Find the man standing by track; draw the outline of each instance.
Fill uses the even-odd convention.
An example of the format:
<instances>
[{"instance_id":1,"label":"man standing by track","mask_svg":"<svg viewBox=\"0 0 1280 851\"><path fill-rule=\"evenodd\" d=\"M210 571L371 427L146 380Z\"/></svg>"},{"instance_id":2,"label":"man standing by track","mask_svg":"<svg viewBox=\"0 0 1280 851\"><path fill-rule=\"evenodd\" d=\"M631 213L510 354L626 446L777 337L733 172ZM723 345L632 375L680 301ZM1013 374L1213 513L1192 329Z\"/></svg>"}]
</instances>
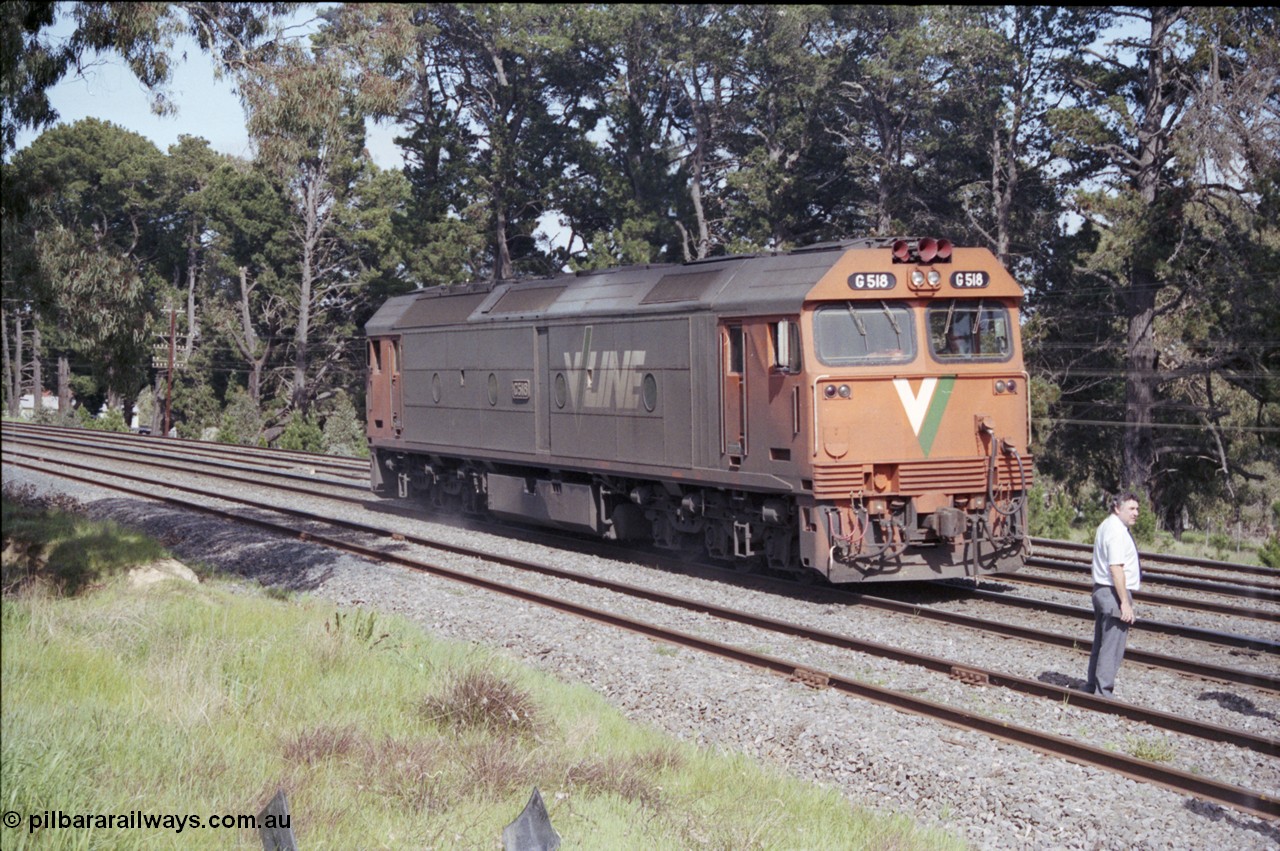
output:
<instances>
[{"instance_id":1,"label":"man standing by track","mask_svg":"<svg viewBox=\"0 0 1280 851\"><path fill-rule=\"evenodd\" d=\"M1101 696L1112 697L1116 675L1124 656L1129 628L1135 620L1132 595L1140 586L1140 570L1137 549L1130 531L1139 517L1139 499L1133 492L1125 491L1113 497L1111 504L1112 512L1096 531L1092 568L1093 584L1092 599L1095 616L1095 628L1085 691Z\"/></svg>"}]
</instances>

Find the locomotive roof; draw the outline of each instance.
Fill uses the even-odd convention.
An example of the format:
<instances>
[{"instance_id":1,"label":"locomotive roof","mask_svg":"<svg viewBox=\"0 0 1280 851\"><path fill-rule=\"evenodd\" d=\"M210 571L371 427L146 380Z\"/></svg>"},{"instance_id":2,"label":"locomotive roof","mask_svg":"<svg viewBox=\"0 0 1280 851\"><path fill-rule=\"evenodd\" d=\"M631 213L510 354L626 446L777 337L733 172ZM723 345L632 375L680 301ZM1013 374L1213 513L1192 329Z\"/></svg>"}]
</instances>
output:
<instances>
[{"instance_id":1,"label":"locomotive roof","mask_svg":"<svg viewBox=\"0 0 1280 851\"><path fill-rule=\"evenodd\" d=\"M855 249L883 248L887 267L890 240L870 239L809 246L786 253L727 257L681 264L644 265L564 274L544 279L437 287L389 299L366 324L366 334L377 335L408 328L522 320L548 320L594 316L626 316L680 312L707 312L735 316L768 315L797 313L817 284Z\"/></svg>"}]
</instances>

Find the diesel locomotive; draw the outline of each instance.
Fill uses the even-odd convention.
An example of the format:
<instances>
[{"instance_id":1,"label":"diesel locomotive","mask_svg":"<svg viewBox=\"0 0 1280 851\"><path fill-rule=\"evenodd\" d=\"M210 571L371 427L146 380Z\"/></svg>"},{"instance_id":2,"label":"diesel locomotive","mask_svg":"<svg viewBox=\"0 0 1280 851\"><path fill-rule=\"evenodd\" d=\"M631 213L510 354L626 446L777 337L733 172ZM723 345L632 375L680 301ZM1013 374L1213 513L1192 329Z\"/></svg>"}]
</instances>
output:
<instances>
[{"instance_id":1,"label":"diesel locomotive","mask_svg":"<svg viewBox=\"0 0 1280 851\"><path fill-rule=\"evenodd\" d=\"M1026 495L1032 483L1027 387L1019 330L1020 287L988 249L955 247L945 239L848 240L780 253L582 272L537 280L456 285L392 297L368 321L367 427L373 492L420 506L489 515L709 556L743 566L849 583L962 577L1016 570L1028 554Z\"/></svg>"}]
</instances>

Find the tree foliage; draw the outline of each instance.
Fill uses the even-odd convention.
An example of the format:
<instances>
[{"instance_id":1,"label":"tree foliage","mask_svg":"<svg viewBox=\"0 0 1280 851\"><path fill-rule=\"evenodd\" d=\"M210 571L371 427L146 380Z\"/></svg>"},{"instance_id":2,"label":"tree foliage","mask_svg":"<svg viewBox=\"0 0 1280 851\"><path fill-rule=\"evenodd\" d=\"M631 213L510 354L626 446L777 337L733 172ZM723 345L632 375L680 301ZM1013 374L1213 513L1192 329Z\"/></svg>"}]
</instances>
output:
<instances>
[{"instance_id":1,"label":"tree foliage","mask_svg":"<svg viewBox=\"0 0 1280 851\"><path fill-rule=\"evenodd\" d=\"M176 37L191 34L241 92L257 154L252 162L234 161L187 137L164 154L101 122L54 128L4 166L5 393L42 382L41 354L67 358L80 391L127 398L145 384L146 344L164 305L182 306L188 370L177 375L174 404L188 430L222 423L228 435L347 446L363 389L356 341L363 321L386 295L435 284L790 248L847 236L925 234L989 246L1025 285L1024 325L1038 471L1054 484L1044 497L1058 523L1066 496L1137 485L1169 529L1234 519L1267 528L1280 464L1280 232L1280 15L1271 7L1067 7L427 4L330 4L302 37L279 28L284 4L67 4L75 35L61 44L46 35L57 14L51 4L7 3L3 11L5 154L18 126L48 126L56 117L43 92L99 54L123 57L163 110ZM379 170L364 149L368 121L394 125L404 168ZM118 314L88 328L82 311L90 299Z\"/></svg>"}]
</instances>

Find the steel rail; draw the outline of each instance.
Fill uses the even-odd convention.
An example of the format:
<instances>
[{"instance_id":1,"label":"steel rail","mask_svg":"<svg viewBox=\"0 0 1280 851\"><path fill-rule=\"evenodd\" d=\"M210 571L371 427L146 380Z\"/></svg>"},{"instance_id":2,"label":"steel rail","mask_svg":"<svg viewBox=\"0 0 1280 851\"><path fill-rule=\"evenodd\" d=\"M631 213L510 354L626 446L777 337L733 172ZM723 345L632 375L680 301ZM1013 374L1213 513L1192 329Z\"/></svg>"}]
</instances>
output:
<instances>
[{"instance_id":1,"label":"steel rail","mask_svg":"<svg viewBox=\"0 0 1280 851\"><path fill-rule=\"evenodd\" d=\"M1139 557L1141 561L1212 569L1244 573L1274 578L1280 577L1280 570L1254 565L1205 559L1169 554L1163 554L1139 550ZM1030 539L1033 545L1091 554L1093 548L1091 544L1063 541L1034 537Z\"/></svg>"},{"instance_id":2,"label":"steel rail","mask_svg":"<svg viewBox=\"0 0 1280 851\"><path fill-rule=\"evenodd\" d=\"M1135 601L1184 609L1207 612L1269 622L1280 622L1280 613L1256 609L1244 608L1215 603L1208 601L1194 601L1168 595L1138 590L1132 596ZM1019 574L999 574L999 582L1033 585L1071 591L1087 595L1092 587L1091 583L1083 583L1049 577L1044 577L1018 573Z\"/></svg>"},{"instance_id":3,"label":"steel rail","mask_svg":"<svg viewBox=\"0 0 1280 851\"><path fill-rule=\"evenodd\" d=\"M1141 571L1144 584L1150 581L1163 585L1221 595L1246 598L1271 602L1280 601L1280 590L1271 584L1248 580L1228 581L1221 579L1215 580L1164 572L1158 568L1145 568ZM1079 562L1068 562L1049 559L1039 556L1032 556L1027 561L1027 566L1076 574L1091 574L1092 567Z\"/></svg>"},{"instance_id":4,"label":"steel rail","mask_svg":"<svg viewBox=\"0 0 1280 851\"><path fill-rule=\"evenodd\" d=\"M1269 818L1280 817L1280 802L1271 795L1218 781L987 717L894 690L882 688L771 656L533 591L384 550L305 531L261 518L252 518L173 497L53 471L40 471L117 490L192 510L253 525L374 560L393 563L640 634L659 641L687 647L786 676L811 686L828 687L871 701L1027 747L1085 765L1095 766ZM233 500L287 515L331 523L335 520L296 509L237 499ZM335 521L343 528L362 527L349 521ZM108 471L108 475L137 480L142 478ZM395 541L404 537L384 530ZM9 462L23 467L40 470L20 462ZM200 489L176 487L201 494ZM75 465L53 460L65 466Z\"/></svg>"},{"instance_id":5,"label":"steel rail","mask_svg":"<svg viewBox=\"0 0 1280 851\"><path fill-rule=\"evenodd\" d=\"M17 439L9 438L9 445L68 451L87 456L142 464L163 469L170 469L186 473L204 474L191 468L190 463L212 468L253 473L255 467L224 460L212 460L215 456L189 457L187 465L166 459L181 457L172 452L154 451L125 445L117 448L57 438L23 436ZM366 495L369 491L368 482L326 478L270 467L257 471L277 478L298 480L306 483L356 491ZM257 485L262 484L261 479L233 473L210 472L206 475ZM313 492L305 487L280 484L272 487L303 493ZM130 457L143 460L131 461Z\"/></svg>"},{"instance_id":6,"label":"steel rail","mask_svg":"<svg viewBox=\"0 0 1280 851\"><path fill-rule=\"evenodd\" d=\"M1131 626L1131 633L1135 631L1174 636L1257 651L1273 655L1280 655L1280 641L1266 639L1261 637L1216 631L1150 619L1144 617ZM1091 607L1076 606L1022 597L1010 597L1002 593L974 588L963 588L956 586L947 586L965 593L969 596L1002 605L1042 611L1092 622L1095 615ZM1132 647L1125 654L1131 658Z\"/></svg>"},{"instance_id":7,"label":"steel rail","mask_svg":"<svg viewBox=\"0 0 1280 851\"><path fill-rule=\"evenodd\" d=\"M1091 639L982 620L978 618L895 601L860 592L834 588L834 592L867 606L910 616L916 616L1055 646L1086 650L1092 647ZM1132 647L1125 654L1130 661L1223 682L1237 684L1280 693L1280 677L1258 673L1239 668L1228 668ZM526 562L517 560L507 561L504 556L473 548L463 547L421 537L403 535L396 531L335 519L239 497L237 501L256 507L279 511L304 519L341 525L352 530L382 535L395 535L411 542L468 556L526 567ZM1194 638L1256 649L1264 643L1262 639L1233 636L1182 627L1178 634L1184 635L1189 631ZM222 494L187 485L164 483L171 488L208 497L225 498ZM277 489L313 495L308 489L289 485L269 485ZM111 473L119 477L154 484L161 483L124 473ZM29 458L74 466L71 462L57 460L38 455L23 455ZM228 478L262 487L261 480L228 475ZM146 462L152 466L189 471L172 465ZM968 594L989 595L1003 602L1006 598L966 589ZM669 559L651 556L652 561L671 563ZM1280 646L1273 642L1268 649L1279 653ZM573 578L578 575L565 571L564 578ZM1081 610L1071 608L1068 613L1078 615ZM1165 625L1166 631L1173 630L1176 625ZM1138 626L1151 628L1144 620ZM585 577L579 581L595 581ZM683 563L676 563L676 567L683 568ZM1222 639L1237 639L1228 643Z\"/></svg>"},{"instance_id":8,"label":"steel rail","mask_svg":"<svg viewBox=\"0 0 1280 851\"><path fill-rule=\"evenodd\" d=\"M542 542L548 546L572 549L614 559L627 560L675 572L687 573L694 568L705 574L712 573L781 594L794 594L801 589L809 593L821 593L839 601L948 623L1051 645L1088 648L1092 641L1076 636L1050 632L936 609L925 604L905 602L865 590L869 586L819 585L769 577L703 561L695 563L648 550L629 548L597 539L587 539L529 527L521 527L521 540ZM1265 638L1143 618L1131 627L1131 631L1146 632L1280 656L1280 641ZM937 584L949 591L1000 605L1039 611L1092 623L1094 616L1093 609L1032 598L1010 596L969 586L944 582ZM400 515L413 520L426 519L420 505L407 507L394 500L381 499L364 503L368 510ZM1145 664L1217 679L1222 677L1184 667L1197 664L1180 658L1153 653L1146 655ZM1274 691L1280 678L1265 678L1245 683ZM1002 575L983 577L985 582L998 584ZM1125 658L1135 659L1138 651L1130 645Z\"/></svg>"},{"instance_id":9,"label":"steel rail","mask_svg":"<svg viewBox=\"0 0 1280 851\"><path fill-rule=\"evenodd\" d=\"M327 468L338 473L368 476L368 464L367 460L300 451L271 449L254 446L244 446L184 438L174 438L107 431L92 431L80 428L5 421L3 425L4 434L40 434L51 438L85 436L122 445L142 445L165 448L171 453L176 446L194 455L206 454L213 456L225 455L227 451L237 449L260 457L262 466L293 466L304 465Z\"/></svg>"}]
</instances>

